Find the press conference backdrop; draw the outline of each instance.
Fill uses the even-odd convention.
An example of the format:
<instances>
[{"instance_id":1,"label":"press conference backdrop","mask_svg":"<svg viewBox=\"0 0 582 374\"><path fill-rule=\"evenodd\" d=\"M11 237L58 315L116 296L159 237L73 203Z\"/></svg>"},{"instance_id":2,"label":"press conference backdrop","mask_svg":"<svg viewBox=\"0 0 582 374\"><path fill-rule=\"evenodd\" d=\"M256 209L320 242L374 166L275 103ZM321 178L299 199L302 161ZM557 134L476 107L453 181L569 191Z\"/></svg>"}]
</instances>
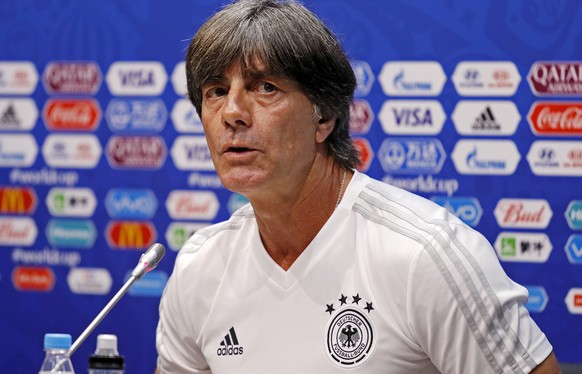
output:
<instances>
[{"instance_id":1,"label":"press conference backdrop","mask_svg":"<svg viewBox=\"0 0 582 374\"><path fill-rule=\"evenodd\" d=\"M225 219L247 200L223 188L213 169L199 119L185 97L184 57L189 38L223 1L209 0L118 0L54 1L7 0L0 2L0 328L0 373L34 373L41 365L43 333L64 331L76 339L128 278L142 251L155 241L170 249L158 268L136 283L72 358L78 373L84 373L98 333L118 334L120 352L126 356L128 373L151 373L155 365L155 335L159 300L181 243L197 229ZM351 117L352 135L362 154L361 171L434 200L486 235L493 245L508 275L530 290L529 311L553 343L559 362L582 363L582 56L582 8L578 1L469 1L451 0L395 1L309 0L306 4L330 24L346 47L359 83Z\"/></svg>"}]
</instances>

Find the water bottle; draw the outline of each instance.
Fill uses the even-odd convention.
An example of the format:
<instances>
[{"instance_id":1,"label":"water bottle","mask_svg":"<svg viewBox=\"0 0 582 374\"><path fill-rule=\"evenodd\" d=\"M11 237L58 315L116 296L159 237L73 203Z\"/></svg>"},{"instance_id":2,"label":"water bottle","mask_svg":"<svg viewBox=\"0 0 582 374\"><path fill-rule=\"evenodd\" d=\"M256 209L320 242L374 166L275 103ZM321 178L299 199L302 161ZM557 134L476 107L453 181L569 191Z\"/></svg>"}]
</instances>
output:
<instances>
[{"instance_id":1,"label":"water bottle","mask_svg":"<svg viewBox=\"0 0 582 374\"><path fill-rule=\"evenodd\" d=\"M74 374L74 370L70 358L66 355L72 343L71 335L67 334L56 334L50 333L44 335L44 350L46 351L46 355L40 370L38 374Z\"/></svg>"},{"instance_id":2,"label":"water bottle","mask_svg":"<svg viewBox=\"0 0 582 374\"><path fill-rule=\"evenodd\" d=\"M97 345L95 353L89 357L88 364L89 374L124 374L124 357L119 355L117 348L117 338L115 335L107 334L102 334L97 336Z\"/></svg>"}]
</instances>

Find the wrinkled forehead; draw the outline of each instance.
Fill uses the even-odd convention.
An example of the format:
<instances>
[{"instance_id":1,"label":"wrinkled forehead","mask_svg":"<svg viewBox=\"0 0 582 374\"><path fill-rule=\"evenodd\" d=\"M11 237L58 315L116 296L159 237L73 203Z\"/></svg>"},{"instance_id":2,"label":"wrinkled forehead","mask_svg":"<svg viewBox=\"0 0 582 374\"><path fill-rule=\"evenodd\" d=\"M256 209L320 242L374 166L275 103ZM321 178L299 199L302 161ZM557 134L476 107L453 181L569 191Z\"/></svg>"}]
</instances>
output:
<instances>
[{"instance_id":1,"label":"wrinkled forehead","mask_svg":"<svg viewBox=\"0 0 582 374\"><path fill-rule=\"evenodd\" d=\"M255 55L245 58L242 56L236 56L231 59L231 61L225 64L217 65L215 67L208 75L205 80L205 82L223 79L228 75L233 73L241 75L244 79L256 79L264 77L282 77L288 80L291 80L284 72L281 66L272 63L265 62L263 58Z\"/></svg>"}]
</instances>

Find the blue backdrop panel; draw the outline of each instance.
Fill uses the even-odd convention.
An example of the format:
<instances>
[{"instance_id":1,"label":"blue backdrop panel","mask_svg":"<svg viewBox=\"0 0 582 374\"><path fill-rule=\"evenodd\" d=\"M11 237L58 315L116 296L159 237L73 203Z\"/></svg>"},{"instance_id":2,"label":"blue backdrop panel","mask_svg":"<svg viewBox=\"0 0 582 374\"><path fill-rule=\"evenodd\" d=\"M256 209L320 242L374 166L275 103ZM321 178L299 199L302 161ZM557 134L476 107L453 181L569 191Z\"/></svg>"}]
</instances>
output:
<instances>
[{"instance_id":1,"label":"blue backdrop panel","mask_svg":"<svg viewBox=\"0 0 582 374\"><path fill-rule=\"evenodd\" d=\"M159 300L181 242L198 228L227 218L245 199L222 188L212 168L198 118L184 99L183 60L190 36L224 1L193 0L153 1L102 0L70 1L9 0L0 2L0 293L4 302L0 312L0 373L33 373L41 366L43 333L66 332L76 338L125 282L144 248L156 240L170 249L158 268L136 283L72 358L78 373L86 372L86 360L94 349L97 333L118 334L120 351L127 359L127 373L151 373L155 366L155 335ZM582 180L582 48L582 9L579 2L531 0L499 1L308 0L306 4L324 19L339 36L352 61L359 83L351 130L363 155L361 170L374 177L406 188L444 205L493 242L506 272L530 291L529 310L550 339L560 362L582 363Z\"/></svg>"}]
</instances>

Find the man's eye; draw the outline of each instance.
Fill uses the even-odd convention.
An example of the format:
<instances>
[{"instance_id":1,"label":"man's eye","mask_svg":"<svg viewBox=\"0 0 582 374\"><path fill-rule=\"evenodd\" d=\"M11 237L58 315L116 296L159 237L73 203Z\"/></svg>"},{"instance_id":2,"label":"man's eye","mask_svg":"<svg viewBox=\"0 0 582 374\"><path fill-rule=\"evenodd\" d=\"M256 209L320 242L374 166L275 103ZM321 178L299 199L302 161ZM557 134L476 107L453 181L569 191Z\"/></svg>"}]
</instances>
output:
<instances>
[{"instance_id":1,"label":"man's eye","mask_svg":"<svg viewBox=\"0 0 582 374\"><path fill-rule=\"evenodd\" d=\"M226 95L226 91L225 89L220 87L215 87L217 88L214 88L209 92L211 96L222 96Z\"/></svg>"},{"instance_id":2,"label":"man's eye","mask_svg":"<svg viewBox=\"0 0 582 374\"><path fill-rule=\"evenodd\" d=\"M260 92L266 93L270 93L276 91L276 89L275 85L272 84L267 82L261 82L258 87Z\"/></svg>"}]
</instances>

